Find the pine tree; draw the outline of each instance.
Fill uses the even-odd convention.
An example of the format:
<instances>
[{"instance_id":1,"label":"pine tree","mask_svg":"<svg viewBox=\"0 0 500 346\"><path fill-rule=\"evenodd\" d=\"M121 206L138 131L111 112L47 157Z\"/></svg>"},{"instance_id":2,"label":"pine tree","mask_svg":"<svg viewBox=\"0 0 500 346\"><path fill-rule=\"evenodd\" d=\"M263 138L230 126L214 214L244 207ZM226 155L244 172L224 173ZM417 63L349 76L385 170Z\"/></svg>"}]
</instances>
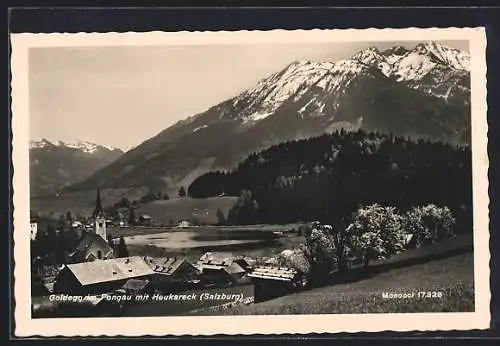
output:
<instances>
[{"instance_id":1,"label":"pine tree","mask_svg":"<svg viewBox=\"0 0 500 346\"><path fill-rule=\"evenodd\" d=\"M129 225L135 225L136 221L135 211L133 207L132 207L130 208L129 209L129 214L128 221Z\"/></svg>"},{"instance_id":2,"label":"pine tree","mask_svg":"<svg viewBox=\"0 0 500 346\"><path fill-rule=\"evenodd\" d=\"M116 251L117 257L123 258L124 257L128 257L129 255L127 247L124 239L123 236L120 236Z\"/></svg>"},{"instance_id":3,"label":"pine tree","mask_svg":"<svg viewBox=\"0 0 500 346\"><path fill-rule=\"evenodd\" d=\"M220 225L224 225L226 222L226 218L224 214L220 208L218 208L217 211L217 216L218 224Z\"/></svg>"},{"instance_id":4,"label":"pine tree","mask_svg":"<svg viewBox=\"0 0 500 346\"><path fill-rule=\"evenodd\" d=\"M71 211L68 210L66 214L66 221L71 225L73 221L73 217L72 216Z\"/></svg>"}]
</instances>

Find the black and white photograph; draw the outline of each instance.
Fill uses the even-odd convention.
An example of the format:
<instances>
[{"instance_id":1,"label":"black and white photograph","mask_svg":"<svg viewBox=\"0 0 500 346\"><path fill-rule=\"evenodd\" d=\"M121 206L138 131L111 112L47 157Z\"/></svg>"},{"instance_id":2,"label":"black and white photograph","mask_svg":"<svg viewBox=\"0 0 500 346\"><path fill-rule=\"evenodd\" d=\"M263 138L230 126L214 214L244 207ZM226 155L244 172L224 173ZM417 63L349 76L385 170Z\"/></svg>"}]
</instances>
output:
<instances>
[{"instance_id":1,"label":"black and white photograph","mask_svg":"<svg viewBox=\"0 0 500 346\"><path fill-rule=\"evenodd\" d=\"M485 34L483 28L339 30L114 34L12 34L12 67L14 194L14 232L16 320L22 333L62 335L115 333L122 335L189 334L456 329L487 328L489 321L489 276Z\"/></svg>"}]
</instances>

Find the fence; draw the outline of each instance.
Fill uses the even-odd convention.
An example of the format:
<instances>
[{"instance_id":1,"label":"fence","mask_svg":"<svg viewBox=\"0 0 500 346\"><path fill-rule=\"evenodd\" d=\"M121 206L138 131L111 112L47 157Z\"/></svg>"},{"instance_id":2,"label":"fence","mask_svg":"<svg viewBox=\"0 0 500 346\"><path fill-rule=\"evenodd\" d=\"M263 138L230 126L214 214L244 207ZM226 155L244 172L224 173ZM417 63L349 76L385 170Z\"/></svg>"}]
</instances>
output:
<instances>
[{"instance_id":1,"label":"fence","mask_svg":"<svg viewBox=\"0 0 500 346\"><path fill-rule=\"evenodd\" d=\"M254 296L250 296L252 297L246 297L239 301L235 301L226 303L219 305L213 306L206 308L193 310L189 311L189 314L198 313L210 313L220 311L224 311L240 305L248 305L253 303L254 301Z\"/></svg>"}]
</instances>

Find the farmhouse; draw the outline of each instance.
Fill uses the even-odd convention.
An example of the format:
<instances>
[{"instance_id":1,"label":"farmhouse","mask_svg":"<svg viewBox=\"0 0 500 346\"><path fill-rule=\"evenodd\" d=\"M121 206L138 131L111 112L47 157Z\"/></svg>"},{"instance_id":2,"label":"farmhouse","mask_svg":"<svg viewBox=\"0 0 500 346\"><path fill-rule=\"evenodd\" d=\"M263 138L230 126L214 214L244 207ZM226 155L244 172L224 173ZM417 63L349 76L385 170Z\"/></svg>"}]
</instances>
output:
<instances>
[{"instance_id":1,"label":"farmhouse","mask_svg":"<svg viewBox=\"0 0 500 346\"><path fill-rule=\"evenodd\" d=\"M30 239L34 241L37 235L38 229L38 223L34 221L31 221L30 224Z\"/></svg>"},{"instance_id":2,"label":"farmhouse","mask_svg":"<svg viewBox=\"0 0 500 346\"><path fill-rule=\"evenodd\" d=\"M126 294L140 294L147 291L150 280L130 279L121 287L121 290Z\"/></svg>"},{"instance_id":3,"label":"farmhouse","mask_svg":"<svg viewBox=\"0 0 500 346\"><path fill-rule=\"evenodd\" d=\"M161 291L175 291L175 290L191 288L199 282L200 273L197 268L183 258L179 257L159 258L145 257L144 259L152 269L155 274L151 286Z\"/></svg>"},{"instance_id":4,"label":"farmhouse","mask_svg":"<svg viewBox=\"0 0 500 346\"><path fill-rule=\"evenodd\" d=\"M88 262L65 265L56 278L54 286L54 293L81 294L99 294L109 292L120 288L130 279L150 279L155 273L141 257L137 256Z\"/></svg>"},{"instance_id":5,"label":"farmhouse","mask_svg":"<svg viewBox=\"0 0 500 346\"><path fill-rule=\"evenodd\" d=\"M178 228L188 228L192 226L190 222L185 220L184 220L180 222L179 221Z\"/></svg>"},{"instance_id":6,"label":"farmhouse","mask_svg":"<svg viewBox=\"0 0 500 346\"><path fill-rule=\"evenodd\" d=\"M291 293L305 286L307 281L295 270L290 268L272 267L264 266L266 267L257 267L249 276L254 284L254 291L255 301L258 302L274 298Z\"/></svg>"},{"instance_id":7,"label":"farmhouse","mask_svg":"<svg viewBox=\"0 0 500 346\"><path fill-rule=\"evenodd\" d=\"M203 281L209 284L229 284L244 283L248 273L251 269L250 265L242 258L219 258L211 252L208 252L201 257L197 264L198 268L201 269Z\"/></svg>"},{"instance_id":8,"label":"farmhouse","mask_svg":"<svg viewBox=\"0 0 500 346\"><path fill-rule=\"evenodd\" d=\"M186 281L195 280L198 278L199 272L194 266L183 258L177 257L171 257L167 258L145 258L146 262L148 263L155 273L162 277L168 278L172 280L181 280Z\"/></svg>"},{"instance_id":9,"label":"farmhouse","mask_svg":"<svg viewBox=\"0 0 500 346\"><path fill-rule=\"evenodd\" d=\"M144 214L139 217L139 224L145 226L150 226L152 223L152 217L150 215Z\"/></svg>"}]
</instances>

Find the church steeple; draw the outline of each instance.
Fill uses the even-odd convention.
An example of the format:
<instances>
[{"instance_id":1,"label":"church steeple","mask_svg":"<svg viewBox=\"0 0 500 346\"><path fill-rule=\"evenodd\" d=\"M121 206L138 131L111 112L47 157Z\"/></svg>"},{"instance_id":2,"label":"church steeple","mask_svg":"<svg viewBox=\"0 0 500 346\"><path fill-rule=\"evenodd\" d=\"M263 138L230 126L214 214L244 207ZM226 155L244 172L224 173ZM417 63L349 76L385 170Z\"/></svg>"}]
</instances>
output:
<instances>
[{"instance_id":1,"label":"church steeple","mask_svg":"<svg viewBox=\"0 0 500 346\"><path fill-rule=\"evenodd\" d=\"M100 190L98 187L97 190L96 203L94 211L92 215L93 218L100 217L104 217L104 208L103 210L100 194Z\"/></svg>"},{"instance_id":2,"label":"church steeple","mask_svg":"<svg viewBox=\"0 0 500 346\"><path fill-rule=\"evenodd\" d=\"M102 205L99 187L97 190L96 205L93 214L93 216L95 224L95 233L99 236L101 236L106 242L107 240L106 219Z\"/></svg>"}]
</instances>

